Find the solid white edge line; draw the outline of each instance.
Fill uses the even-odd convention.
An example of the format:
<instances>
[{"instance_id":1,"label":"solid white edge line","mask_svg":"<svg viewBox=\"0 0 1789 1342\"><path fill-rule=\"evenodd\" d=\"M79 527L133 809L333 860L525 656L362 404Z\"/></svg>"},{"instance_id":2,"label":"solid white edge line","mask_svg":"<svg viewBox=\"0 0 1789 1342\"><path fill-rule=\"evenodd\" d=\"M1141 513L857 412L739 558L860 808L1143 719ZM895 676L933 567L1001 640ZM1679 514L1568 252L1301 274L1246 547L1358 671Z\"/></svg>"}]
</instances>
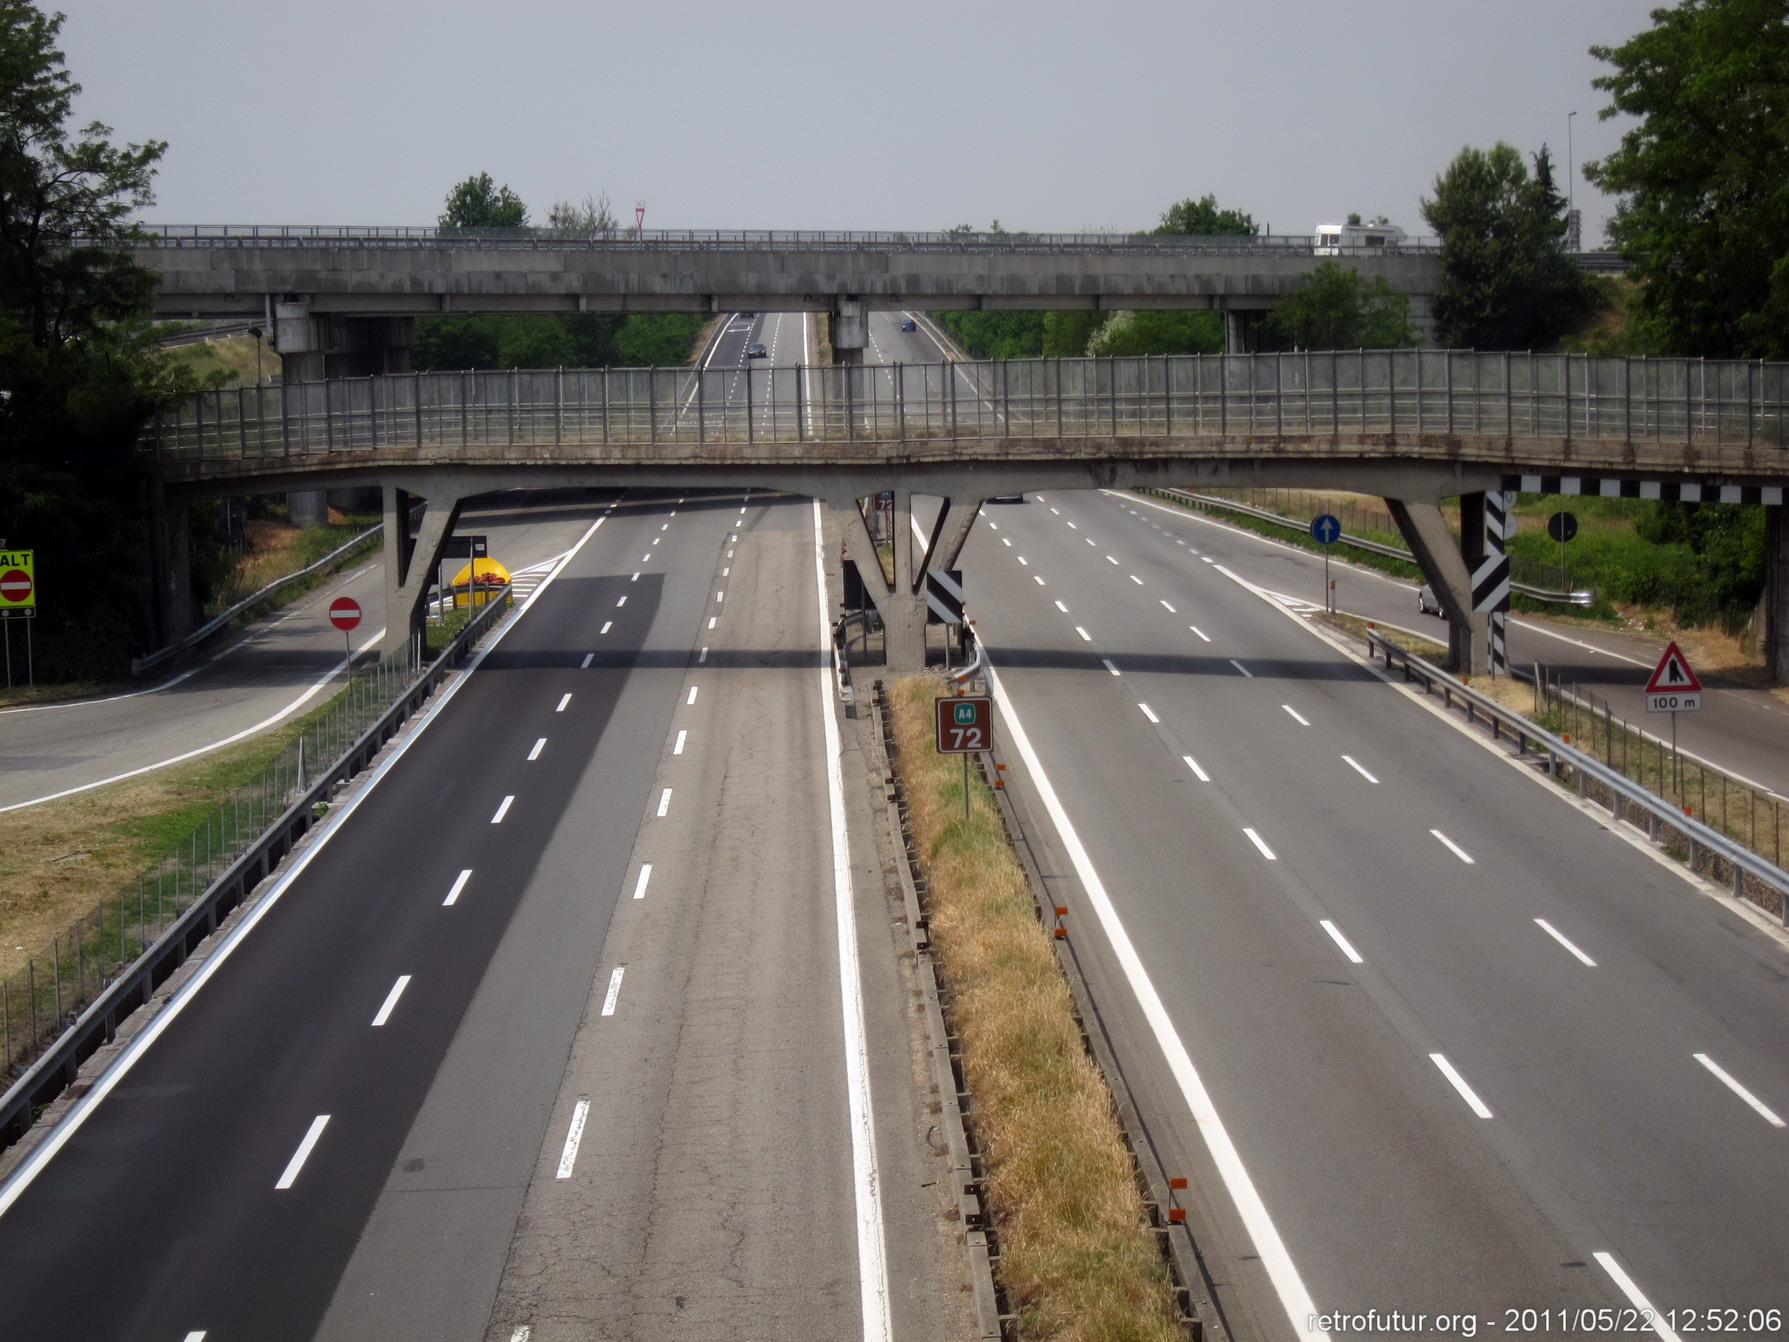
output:
<instances>
[{"instance_id":1,"label":"solid white edge line","mask_svg":"<svg viewBox=\"0 0 1789 1342\"><path fill-rule=\"evenodd\" d=\"M407 974L399 976L385 998L378 1012L370 1024L375 1028L382 1027L387 1023L398 1001L411 980L412 976Z\"/></svg>"},{"instance_id":2,"label":"solid white edge line","mask_svg":"<svg viewBox=\"0 0 1789 1342\"><path fill-rule=\"evenodd\" d=\"M275 1187L276 1191L290 1189L294 1184L305 1163L330 1120L331 1115L323 1114L314 1118L301 1142L287 1164Z\"/></svg>"},{"instance_id":3,"label":"solid white edge line","mask_svg":"<svg viewBox=\"0 0 1789 1342\"><path fill-rule=\"evenodd\" d=\"M1482 1119L1491 1119L1493 1114L1447 1058L1442 1053L1430 1053L1429 1057L1478 1117Z\"/></svg>"},{"instance_id":4,"label":"solid white edge line","mask_svg":"<svg viewBox=\"0 0 1789 1342\"><path fill-rule=\"evenodd\" d=\"M1272 861L1277 860L1277 856L1253 827L1244 827L1243 832L1260 852L1266 860Z\"/></svg>"},{"instance_id":5,"label":"solid white edge line","mask_svg":"<svg viewBox=\"0 0 1789 1342\"><path fill-rule=\"evenodd\" d=\"M649 862L644 862L641 866L632 898L638 900L644 898L654 865Z\"/></svg>"},{"instance_id":6,"label":"solid white edge line","mask_svg":"<svg viewBox=\"0 0 1789 1342\"><path fill-rule=\"evenodd\" d=\"M625 965L620 965L613 970L600 1014L605 1017L613 1016L615 1011L619 993L625 972Z\"/></svg>"},{"instance_id":7,"label":"solid white edge line","mask_svg":"<svg viewBox=\"0 0 1789 1342\"><path fill-rule=\"evenodd\" d=\"M815 566L821 654L818 684L825 743L833 866L833 881L854 1182L861 1306L864 1342L887 1342L892 1333L885 1237L874 1127L868 1047L859 966L852 877L841 765L841 735L835 717L831 642L827 596L822 505L817 499L813 504Z\"/></svg>"},{"instance_id":8,"label":"solid white edge line","mask_svg":"<svg viewBox=\"0 0 1789 1342\"><path fill-rule=\"evenodd\" d=\"M443 902L443 906L450 906L454 905L473 874L473 869L463 869L453 884Z\"/></svg>"},{"instance_id":9,"label":"solid white edge line","mask_svg":"<svg viewBox=\"0 0 1789 1342\"><path fill-rule=\"evenodd\" d=\"M1462 848L1441 831L1433 828L1429 832L1460 859L1464 864L1475 864L1475 860Z\"/></svg>"},{"instance_id":10,"label":"solid white edge line","mask_svg":"<svg viewBox=\"0 0 1789 1342\"><path fill-rule=\"evenodd\" d=\"M1201 767L1191 755L1183 755L1183 761L1201 782L1211 782L1210 777Z\"/></svg>"},{"instance_id":11,"label":"solid white edge line","mask_svg":"<svg viewBox=\"0 0 1789 1342\"><path fill-rule=\"evenodd\" d=\"M1774 1127L1785 1127L1785 1121L1759 1100L1740 1083L1704 1053L1695 1053L1692 1057Z\"/></svg>"},{"instance_id":12,"label":"solid white edge line","mask_svg":"<svg viewBox=\"0 0 1789 1342\"><path fill-rule=\"evenodd\" d=\"M494 814L490 823L494 825L501 823L512 806L515 799L514 793L505 796Z\"/></svg>"},{"instance_id":13,"label":"solid white edge line","mask_svg":"<svg viewBox=\"0 0 1789 1342\"><path fill-rule=\"evenodd\" d=\"M1356 761L1352 756L1344 754L1340 757L1346 762L1358 773L1370 783L1377 785L1380 780Z\"/></svg>"},{"instance_id":14,"label":"solid white edge line","mask_svg":"<svg viewBox=\"0 0 1789 1342\"><path fill-rule=\"evenodd\" d=\"M334 664L320 679L272 715L253 725L226 737L163 760L115 775L21 802L0 806L1 814L61 799L173 766L223 748L268 730L289 717L328 686L343 669L347 662L346 656L343 662ZM357 657L382 640L385 629L372 633L356 651Z\"/></svg>"},{"instance_id":15,"label":"solid white edge line","mask_svg":"<svg viewBox=\"0 0 1789 1342\"><path fill-rule=\"evenodd\" d=\"M1286 704L1282 704L1282 708L1286 712L1297 722L1302 726L1311 726L1310 722L1301 715L1297 710Z\"/></svg>"},{"instance_id":16,"label":"solid white edge line","mask_svg":"<svg viewBox=\"0 0 1789 1342\"><path fill-rule=\"evenodd\" d=\"M1596 962L1554 927L1546 919L1537 917L1533 920L1538 926L1586 966L1596 967Z\"/></svg>"},{"instance_id":17,"label":"solid white edge line","mask_svg":"<svg viewBox=\"0 0 1789 1342\"><path fill-rule=\"evenodd\" d=\"M1363 965L1364 961L1354 947L1332 920L1324 919L1320 921L1320 926L1325 930L1351 963Z\"/></svg>"},{"instance_id":18,"label":"solid white edge line","mask_svg":"<svg viewBox=\"0 0 1789 1342\"><path fill-rule=\"evenodd\" d=\"M288 869L200 965L196 971L107 1068L86 1095L79 1098L64 1117L0 1187L0 1218L4 1215L69 1140L240 945L452 700L532 605L581 550L606 519L600 519L590 527L521 607L503 620L457 678L451 679L359 788L312 832L316 838L298 854Z\"/></svg>"},{"instance_id":19,"label":"solid white edge line","mask_svg":"<svg viewBox=\"0 0 1789 1342\"><path fill-rule=\"evenodd\" d=\"M1153 724L1160 724L1160 719L1147 703L1140 703L1139 707L1148 720Z\"/></svg>"},{"instance_id":20,"label":"solid white edge line","mask_svg":"<svg viewBox=\"0 0 1789 1342\"><path fill-rule=\"evenodd\" d=\"M547 737L542 737L537 740L527 757L528 762L536 761L544 749L547 742Z\"/></svg>"},{"instance_id":21,"label":"solid white edge line","mask_svg":"<svg viewBox=\"0 0 1789 1342\"><path fill-rule=\"evenodd\" d=\"M1680 1342L1678 1334L1665 1323L1663 1317L1609 1253L1597 1250L1593 1256L1635 1308L1651 1319L1653 1331L1670 1342Z\"/></svg>"},{"instance_id":22,"label":"solid white edge line","mask_svg":"<svg viewBox=\"0 0 1789 1342\"><path fill-rule=\"evenodd\" d=\"M1049 780L995 668L989 667L986 675L1007 724L1013 744L1022 759L1069 856L1081 884L1187 1104L1197 1128L1252 1241L1259 1261L1269 1276L1294 1332L1303 1338L1329 1340L1328 1332L1306 1327L1317 1310L1292 1259L1170 1017L1068 815Z\"/></svg>"},{"instance_id":23,"label":"solid white edge line","mask_svg":"<svg viewBox=\"0 0 1789 1342\"><path fill-rule=\"evenodd\" d=\"M569 1179L573 1172L591 1102L586 1098L580 1098L575 1104L555 1178L562 1180Z\"/></svg>"}]
</instances>

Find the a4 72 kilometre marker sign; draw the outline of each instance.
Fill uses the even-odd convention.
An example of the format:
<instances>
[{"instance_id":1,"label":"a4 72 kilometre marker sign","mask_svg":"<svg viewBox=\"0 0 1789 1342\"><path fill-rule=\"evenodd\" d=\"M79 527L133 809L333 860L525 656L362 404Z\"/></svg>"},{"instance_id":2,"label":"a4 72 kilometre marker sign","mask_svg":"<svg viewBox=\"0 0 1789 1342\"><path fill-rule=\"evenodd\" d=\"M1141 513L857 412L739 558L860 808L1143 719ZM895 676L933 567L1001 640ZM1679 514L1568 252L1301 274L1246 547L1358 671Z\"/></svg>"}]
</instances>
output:
<instances>
[{"instance_id":1,"label":"a4 72 kilometre marker sign","mask_svg":"<svg viewBox=\"0 0 1789 1342\"><path fill-rule=\"evenodd\" d=\"M992 701L988 696L943 697L937 700L936 739L940 753L974 753L990 750L992 746Z\"/></svg>"},{"instance_id":2,"label":"a4 72 kilometre marker sign","mask_svg":"<svg viewBox=\"0 0 1789 1342\"><path fill-rule=\"evenodd\" d=\"M1645 688L1647 709L1652 712L1696 711L1701 708L1702 685L1674 641L1669 644Z\"/></svg>"}]
</instances>

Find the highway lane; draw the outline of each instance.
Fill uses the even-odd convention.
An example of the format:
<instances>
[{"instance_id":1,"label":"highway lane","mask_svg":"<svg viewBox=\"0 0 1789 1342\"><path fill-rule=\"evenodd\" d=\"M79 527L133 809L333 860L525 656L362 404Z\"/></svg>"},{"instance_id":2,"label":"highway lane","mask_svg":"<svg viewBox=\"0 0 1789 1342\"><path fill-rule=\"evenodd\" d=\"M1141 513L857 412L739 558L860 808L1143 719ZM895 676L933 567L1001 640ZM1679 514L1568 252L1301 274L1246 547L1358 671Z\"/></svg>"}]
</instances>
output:
<instances>
[{"instance_id":1,"label":"highway lane","mask_svg":"<svg viewBox=\"0 0 1789 1342\"><path fill-rule=\"evenodd\" d=\"M147 692L0 711L0 808L17 807L83 789L253 735L326 700L343 681L345 637L327 621L329 603L343 595L357 599L367 616L352 638L357 650L375 646L383 623L383 564L378 556L324 584ZM492 554L518 573L518 593L530 591L549 561L569 547L597 515L611 492L598 497L579 491L574 494L495 494L475 501L461 514L460 533L489 535Z\"/></svg>"},{"instance_id":2,"label":"highway lane","mask_svg":"<svg viewBox=\"0 0 1789 1342\"><path fill-rule=\"evenodd\" d=\"M1783 1133L1696 1058L1704 1054L1774 1113L1789 1113L1789 1055L1781 1032L1783 947L1314 639L1293 619L1098 494L1054 494L1021 508L990 508L965 557L974 608L1005 687L1170 1018L1196 1065L1317 1309L1477 1310L1626 1304L1603 1252L1659 1304L1789 1305L1773 1253L1784 1228ZM1102 1003L1170 1155L1223 1187L1148 1027L1084 897L1067 900ZM1269 1337L1289 1331L1268 1254L1219 1194L1213 1205L1225 1295ZM1073 847L1051 837L1047 871L1067 886ZM1439 1055L1493 1116L1481 1119L1432 1055Z\"/></svg>"},{"instance_id":3,"label":"highway lane","mask_svg":"<svg viewBox=\"0 0 1789 1342\"><path fill-rule=\"evenodd\" d=\"M819 608L809 576L806 643L760 649L754 631L801 607L800 586L778 577L792 547L814 572L812 522L770 528L762 547L774 581L736 583L763 506L690 500L684 507L619 509L352 812L212 977L0 1218L0 1312L6 1334L126 1338L485 1337L531 1179L567 1157L563 1073L584 1028L650 1029L677 1005L669 984L692 983L668 1089L692 1088L709 1107L652 1108L662 1057L653 1051L603 1055L598 1083L642 1100L624 1127L593 1119L565 1214L592 1234L615 1213L603 1197L631 1179L642 1232L628 1265L644 1282L623 1308L610 1297L570 1332L575 1283L530 1283L536 1338L587 1336L679 1336L639 1324L645 1300L746 1327L774 1296L789 1337L857 1336L861 1304L860 1159L845 1098L844 959L835 960L830 1010L813 914L834 909L810 813L820 715ZM673 719L701 703L688 684L724 620L739 622L731 646L784 671L778 692L806 705L802 780L810 792L770 817L758 792L728 793L773 764L722 751ZM909 1077L907 1026L890 954L868 980L878 1126L892 1204L919 1217L891 1228L886 1252L904 1287L940 1274L922 1106ZM750 829L775 867L684 884L674 845L653 897L635 906L641 844L674 814L693 820L696 850L706 817ZM665 1175L693 1170L653 1142L678 1136L752 1148L765 1157L721 1175L704 1154L716 1215L664 1234L665 1220L687 1212L684 1187L611 1166L626 1146ZM752 897L764 922L744 959L712 964L708 956ZM927 1336L931 1305L910 1290L895 1300L896 1336ZM725 988L761 1010L742 1019L702 996ZM709 766L665 792L657 771L701 759ZM787 704L761 684L747 705L788 714Z\"/></svg>"}]
</instances>

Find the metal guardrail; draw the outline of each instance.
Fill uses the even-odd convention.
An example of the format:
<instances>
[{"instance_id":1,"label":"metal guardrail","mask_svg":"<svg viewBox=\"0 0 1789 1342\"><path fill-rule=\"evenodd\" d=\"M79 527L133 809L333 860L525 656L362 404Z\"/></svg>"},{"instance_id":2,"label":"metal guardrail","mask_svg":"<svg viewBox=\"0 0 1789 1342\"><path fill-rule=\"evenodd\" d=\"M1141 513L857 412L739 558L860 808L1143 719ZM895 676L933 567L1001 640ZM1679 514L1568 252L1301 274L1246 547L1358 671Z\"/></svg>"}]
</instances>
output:
<instances>
[{"instance_id":1,"label":"metal guardrail","mask_svg":"<svg viewBox=\"0 0 1789 1342\"><path fill-rule=\"evenodd\" d=\"M381 532L384 524L376 523L327 555L301 570L276 580L237 602L176 642L142 657L133 657L130 664L131 674L136 676L185 654L247 610L286 587L325 570L351 551Z\"/></svg>"},{"instance_id":2,"label":"metal guardrail","mask_svg":"<svg viewBox=\"0 0 1789 1342\"><path fill-rule=\"evenodd\" d=\"M1405 680L1420 682L1426 692L1440 692L1445 706L1461 705L1470 723L1481 717L1491 726L1494 738L1508 734L1517 743L1518 753L1526 755L1530 742L1545 756L1549 774L1557 779L1572 778L1580 795L1607 807L1617 823L1643 816L1646 831L1652 842L1663 844L1668 833L1679 835L1687 851L1687 865L1729 885L1735 896L1759 905L1789 927L1789 873L1592 757L1380 635L1370 632L1365 636L1369 661L1376 655L1402 670Z\"/></svg>"},{"instance_id":3,"label":"metal guardrail","mask_svg":"<svg viewBox=\"0 0 1789 1342\"><path fill-rule=\"evenodd\" d=\"M206 225L139 224L140 245L178 247L327 245L374 247L552 248L638 251L669 248L712 251L773 251L926 250L993 252L1082 251L1171 254L1312 255L1318 247L1317 235L1194 235L1114 232L1049 233L960 231L896 231L645 229L576 230L547 228L447 229L436 226ZM1323 254L1357 258L1384 255L1435 255L1440 245L1433 239L1411 239L1395 246L1329 246Z\"/></svg>"},{"instance_id":4,"label":"metal guardrail","mask_svg":"<svg viewBox=\"0 0 1789 1342\"><path fill-rule=\"evenodd\" d=\"M0 1150L18 1140L30 1127L37 1111L76 1079L81 1064L114 1038L119 1023L148 1001L156 989L185 962L262 880L266 879L316 821L316 805L326 801L336 785L364 769L432 693L447 673L459 665L510 604L496 601L475 616L434 661L420 671L389 708L334 761L317 771L276 820L214 879L197 898L94 999L0 1097Z\"/></svg>"},{"instance_id":5,"label":"metal guardrail","mask_svg":"<svg viewBox=\"0 0 1789 1342\"><path fill-rule=\"evenodd\" d=\"M1377 436L1492 440L1496 463L1508 469L1530 461L1502 440L1542 439L1553 469L1583 468L1577 442L1607 440L1637 447L1789 446L1789 364L1410 349L933 363L881 366L523 370L390 375L204 392L155 419L141 442L163 460L261 461L270 469L367 452L447 452L465 460L483 452L572 448L594 460L596 448L771 446L843 441L904 442L975 439L1146 440L1158 451L1163 440Z\"/></svg>"},{"instance_id":6,"label":"metal guardrail","mask_svg":"<svg viewBox=\"0 0 1789 1342\"><path fill-rule=\"evenodd\" d=\"M1201 493L1171 489L1159 489L1154 491L1172 497L1192 500L1206 506L1222 508L1285 527L1292 531L1309 535L1309 524L1238 501ZM1554 591L1512 581L1511 589L1535 600L1556 604L1588 606L1594 602L1594 592L1589 590ZM1336 542L1419 566L1413 553L1404 549L1352 535L1343 531Z\"/></svg>"}]
</instances>

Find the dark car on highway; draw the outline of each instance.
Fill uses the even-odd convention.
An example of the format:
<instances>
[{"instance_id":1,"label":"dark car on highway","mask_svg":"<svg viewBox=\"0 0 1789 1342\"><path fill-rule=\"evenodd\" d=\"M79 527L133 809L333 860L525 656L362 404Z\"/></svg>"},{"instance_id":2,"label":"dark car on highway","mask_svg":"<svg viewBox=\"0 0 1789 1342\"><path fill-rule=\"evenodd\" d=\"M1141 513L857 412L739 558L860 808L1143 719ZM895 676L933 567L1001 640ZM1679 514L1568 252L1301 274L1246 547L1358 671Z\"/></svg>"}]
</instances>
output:
<instances>
[{"instance_id":1,"label":"dark car on highway","mask_svg":"<svg viewBox=\"0 0 1789 1342\"><path fill-rule=\"evenodd\" d=\"M902 321L899 329L903 332L917 332L917 322L912 319L907 319Z\"/></svg>"},{"instance_id":2,"label":"dark car on highway","mask_svg":"<svg viewBox=\"0 0 1789 1342\"><path fill-rule=\"evenodd\" d=\"M746 346L746 357L751 358L767 357L768 353L766 346L759 342L752 342Z\"/></svg>"}]
</instances>

